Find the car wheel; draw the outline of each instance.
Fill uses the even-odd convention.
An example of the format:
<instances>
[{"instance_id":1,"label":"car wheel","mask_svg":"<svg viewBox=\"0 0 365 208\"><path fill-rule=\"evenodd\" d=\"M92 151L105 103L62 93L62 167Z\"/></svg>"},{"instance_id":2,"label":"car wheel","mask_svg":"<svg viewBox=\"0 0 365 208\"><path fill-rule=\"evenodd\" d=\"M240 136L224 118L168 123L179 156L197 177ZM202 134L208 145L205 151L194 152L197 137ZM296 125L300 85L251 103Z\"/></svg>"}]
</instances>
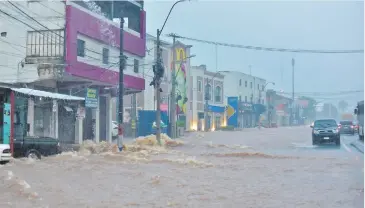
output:
<instances>
[{"instance_id":1,"label":"car wheel","mask_svg":"<svg viewBox=\"0 0 365 208\"><path fill-rule=\"evenodd\" d=\"M317 145L318 143L317 139L313 138L312 139L312 145Z\"/></svg>"},{"instance_id":2,"label":"car wheel","mask_svg":"<svg viewBox=\"0 0 365 208\"><path fill-rule=\"evenodd\" d=\"M340 138L337 138L335 142L337 146L340 146L341 145L341 141Z\"/></svg>"},{"instance_id":3,"label":"car wheel","mask_svg":"<svg viewBox=\"0 0 365 208\"><path fill-rule=\"evenodd\" d=\"M25 156L28 158L36 160L40 160L41 159L41 155L37 150L33 149L30 150L29 149Z\"/></svg>"},{"instance_id":4,"label":"car wheel","mask_svg":"<svg viewBox=\"0 0 365 208\"><path fill-rule=\"evenodd\" d=\"M0 161L0 165L4 165L10 162L8 161Z\"/></svg>"}]
</instances>

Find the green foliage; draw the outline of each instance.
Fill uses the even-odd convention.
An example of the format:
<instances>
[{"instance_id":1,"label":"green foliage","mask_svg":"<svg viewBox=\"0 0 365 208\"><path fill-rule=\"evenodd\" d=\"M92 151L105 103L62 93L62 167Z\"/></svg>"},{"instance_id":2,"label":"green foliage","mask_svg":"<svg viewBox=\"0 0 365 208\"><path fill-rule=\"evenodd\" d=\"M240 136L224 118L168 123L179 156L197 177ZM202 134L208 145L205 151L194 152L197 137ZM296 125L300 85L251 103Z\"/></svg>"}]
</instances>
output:
<instances>
[{"instance_id":1,"label":"green foliage","mask_svg":"<svg viewBox=\"0 0 365 208\"><path fill-rule=\"evenodd\" d=\"M309 119L315 119L316 115L316 107L317 103L315 99L314 99L310 97L302 96L298 98L300 99L298 100L306 100L308 101L308 105L307 107L303 109L303 116Z\"/></svg>"}]
</instances>

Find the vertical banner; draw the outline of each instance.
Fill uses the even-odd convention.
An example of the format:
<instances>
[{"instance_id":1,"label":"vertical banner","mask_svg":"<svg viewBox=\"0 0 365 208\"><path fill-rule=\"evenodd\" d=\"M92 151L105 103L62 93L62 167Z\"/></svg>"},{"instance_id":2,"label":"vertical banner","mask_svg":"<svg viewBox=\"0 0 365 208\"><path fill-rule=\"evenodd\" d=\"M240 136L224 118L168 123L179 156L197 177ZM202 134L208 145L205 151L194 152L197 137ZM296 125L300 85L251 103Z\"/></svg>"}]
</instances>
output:
<instances>
[{"instance_id":1,"label":"vertical banner","mask_svg":"<svg viewBox=\"0 0 365 208\"><path fill-rule=\"evenodd\" d=\"M9 103L5 103L4 106L3 127L3 144L10 144L11 128L11 104Z\"/></svg>"},{"instance_id":2,"label":"vertical banner","mask_svg":"<svg viewBox=\"0 0 365 208\"><path fill-rule=\"evenodd\" d=\"M227 125L229 126L238 127L238 97L228 97L227 104L227 121L228 119Z\"/></svg>"}]
</instances>

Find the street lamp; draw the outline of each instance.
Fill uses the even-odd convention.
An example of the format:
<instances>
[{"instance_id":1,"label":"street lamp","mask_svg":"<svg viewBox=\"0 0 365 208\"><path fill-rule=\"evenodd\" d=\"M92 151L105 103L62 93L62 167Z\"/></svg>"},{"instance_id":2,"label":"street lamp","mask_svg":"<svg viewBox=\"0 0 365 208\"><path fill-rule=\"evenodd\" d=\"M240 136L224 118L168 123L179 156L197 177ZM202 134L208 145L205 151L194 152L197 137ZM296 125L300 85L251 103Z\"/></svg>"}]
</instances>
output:
<instances>
[{"instance_id":1,"label":"street lamp","mask_svg":"<svg viewBox=\"0 0 365 208\"><path fill-rule=\"evenodd\" d=\"M173 9L177 4L186 1L184 0L179 0L174 3L170 9L170 10L165 20L161 29L157 29L157 33L156 48L157 52L156 63L156 71L154 71L155 75L154 80L154 84L156 92L157 107L156 114L156 138L159 144L161 145L161 140L160 142L161 136L161 131L160 127L161 119L161 113L160 104L161 100L160 99L161 94L160 86L161 78L163 77L164 69L162 64L160 46L160 37L163 30L171 13Z\"/></svg>"}]
</instances>

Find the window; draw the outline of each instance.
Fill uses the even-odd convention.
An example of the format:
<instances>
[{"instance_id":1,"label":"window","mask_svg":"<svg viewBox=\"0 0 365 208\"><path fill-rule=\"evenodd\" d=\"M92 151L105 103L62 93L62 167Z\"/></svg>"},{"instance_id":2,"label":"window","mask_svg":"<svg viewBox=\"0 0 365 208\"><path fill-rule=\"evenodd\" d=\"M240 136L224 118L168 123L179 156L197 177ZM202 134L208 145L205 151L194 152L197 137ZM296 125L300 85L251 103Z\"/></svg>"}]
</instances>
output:
<instances>
[{"instance_id":1,"label":"window","mask_svg":"<svg viewBox=\"0 0 365 208\"><path fill-rule=\"evenodd\" d=\"M205 88L205 100L211 100L211 85L209 84L207 84Z\"/></svg>"},{"instance_id":2,"label":"window","mask_svg":"<svg viewBox=\"0 0 365 208\"><path fill-rule=\"evenodd\" d=\"M245 81L245 87L247 87L247 81Z\"/></svg>"},{"instance_id":3,"label":"window","mask_svg":"<svg viewBox=\"0 0 365 208\"><path fill-rule=\"evenodd\" d=\"M216 86L215 89L215 102L221 102L222 100L222 95L221 97L222 93L222 88L220 86Z\"/></svg>"},{"instance_id":4,"label":"window","mask_svg":"<svg viewBox=\"0 0 365 208\"><path fill-rule=\"evenodd\" d=\"M215 102L221 102L221 95L222 91L220 86L216 86L215 91Z\"/></svg>"},{"instance_id":5,"label":"window","mask_svg":"<svg viewBox=\"0 0 365 208\"><path fill-rule=\"evenodd\" d=\"M135 73L139 73L139 60L135 59L134 60L134 71Z\"/></svg>"},{"instance_id":6,"label":"window","mask_svg":"<svg viewBox=\"0 0 365 208\"><path fill-rule=\"evenodd\" d=\"M77 40L77 56L84 57L85 55L85 41L78 39Z\"/></svg>"},{"instance_id":7,"label":"window","mask_svg":"<svg viewBox=\"0 0 365 208\"><path fill-rule=\"evenodd\" d=\"M253 87L252 82L250 82L250 87L252 90Z\"/></svg>"},{"instance_id":8,"label":"window","mask_svg":"<svg viewBox=\"0 0 365 208\"><path fill-rule=\"evenodd\" d=\"M239 97L239 100L241 103L242 99L241 94Z\"/></svg>"},{"instance_id":9,"label":"window","mask_svg":"<svg viewBox=\"0 0 365 208\"><path fill-rule=\"evenodd\" d=\"M239 86L243 85L242 84L242 80L240 78L239 82Z\"/></svg>"},{"instance_id":10,"label":"window","mask_svg":"<svg viewBox=\"0 0 365 208\"><path fill-rule=\"evenodd\" d=\"M251 95L250 100L251 103L253 103L253 95Z\"/></svg>"},{"instance_id":11,"label":"window","mask_svg":"<svg viewBox=\"0 0 365 208\"><path fill-rule=\"evenodd\" d=\"M247 102L247 96L245 96L245 102Z\"/></svg>"},{"instance_id":12,"label":"window","mask_svg":"<svg viewBox=\"0 0 365 208\"><path fill-rule=\"evenodd\" d=\"M262 85L262 91L264 91L264 85Z\"/></svg>"},{"instance_id":13,"label":"window","mask_svg":"<svg viewBox=\"0 0 365 208\"><path fill-rule=\"evenodd\" d=\"M260 86L261 85L257 84L257 89L260 90Z\"/></svg>"},{"instance_id":14,"label":"window","mask_svg":"<svg viewBox=\"0 0 365 208\"><path fill-rule=\"evenodd\" d=\"M198 91L199 92L201 92L202 88L202 83L199 79L197 83L198 87L197 85Z\"/></svg>"},{"instance_id":15,"label":"window","mask_svg":"<svg viewBox=\"0 0 365 208\"><path fill-rule=\"evenodd\" d=\"M103 64L109 64L109 49L105 48L103 48L102 55Z\"/></svg>"}]
</instances>

